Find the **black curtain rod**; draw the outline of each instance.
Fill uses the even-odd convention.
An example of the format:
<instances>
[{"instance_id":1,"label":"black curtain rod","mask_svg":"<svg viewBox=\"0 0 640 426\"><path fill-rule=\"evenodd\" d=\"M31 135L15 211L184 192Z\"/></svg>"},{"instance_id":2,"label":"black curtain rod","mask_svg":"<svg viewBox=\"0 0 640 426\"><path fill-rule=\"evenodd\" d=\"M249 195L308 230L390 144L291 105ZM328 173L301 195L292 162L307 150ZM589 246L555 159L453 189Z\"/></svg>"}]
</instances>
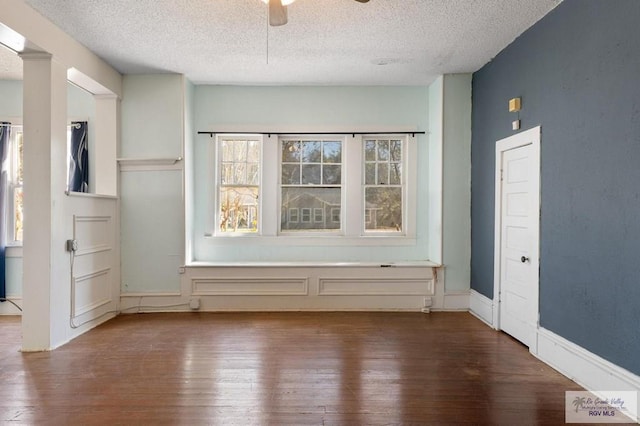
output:
<instances>
[{"instance_id":1,"label":"black curtain rod","mask_svg":"<svg viewBox=\"0 0 640 426\"><path fill-rule=\"evenodd\" d=\"M294 132L290 133L268 132L225 132L217 131L219 132L207 131L199 131L198 134L207 134L213 137L213 135L219 133L223 134L227 133L258 134L267 135L269 138L272 135L285 135L289 136L294 135L351 135L355 137L355 135L410 135L414 138L416 134L426 134L426 131L415 131L393 132Z\"/></svg>"}]
</instances>

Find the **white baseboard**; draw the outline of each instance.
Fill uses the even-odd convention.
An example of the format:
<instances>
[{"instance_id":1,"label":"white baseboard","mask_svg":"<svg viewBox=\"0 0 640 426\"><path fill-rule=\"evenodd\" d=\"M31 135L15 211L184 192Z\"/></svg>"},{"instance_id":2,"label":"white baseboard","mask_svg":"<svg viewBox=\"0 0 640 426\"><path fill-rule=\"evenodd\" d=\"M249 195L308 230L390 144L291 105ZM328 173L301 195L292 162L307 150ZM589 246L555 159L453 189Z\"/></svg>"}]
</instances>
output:
<instances>
[{"instance_id":1,"label":"white baseboard","mask_svg":"<svg viewBox=\"0 0 640 426\"><path fill-rule=\"evenodd\" d=\"M10 315L14 316L17 315L21 315L21 311L15 307L12 303L8 302L0 302L0 315ZM19 306L22 306L22 297L17 297L8 296L6 297L14 302Z\"/></svg>"},{"instance_id":2,"label":"white baseboard","mask_svg":"<svg viewBox=\"0 0 640 426\"><path fill-rule=\"evenodd\" d=\"M433 307L432 310L437 311L468 311L470 301L468 292L464 290L464 292L446 293L443 295L442 302L442 306Z\"/></svg>"},{"instance_id":3,"label":"white baseboard","mask_svg":"<svg viewBox=\"0 0 640 426\"><path fill-rule=\"evenodd\" d=\"M478 318L493 328L493 312L494 308L492 300L478 292L472 289L469 294L469 309L470 313Z\"/></svg>"},{"instance_id":4,"label":"white baseboard","mask_svg":"<svg viewBox=\"0 0 640 426\"><path fill-rule=\"evenodd\" d=\"M120 310L122 314L144 312L187 312L192 311L189 304L191 298L200 300L200 312L272 312L307 311L311 312L336 311L397 311L420 312L424 306L424 298L420 296L326 296L312 297L307 296L235 295L230 296L188 295L178 296L149 293L143 296L121 295Z\"/></svg>"},{"instance_id":5,"label":"white baseboard","mask_svg":"<svg viewBox=\"0 0 640 426\"><path fill-rule=\"evenodd\" d=\"M640 377L616 365L552 332L540 327L537 332L537 353L532 354L575 382L597 395L599 391L633 391L640 392ZM632 413L637 417L639 413Z\"/></svg>"},{"instance_id":6,"label":"white baseboard","mask_svg":"<svg viewBox=\"0 0 640 426\"><path fill-rule=\"evenodd\" d=\"M120 304L119 311L123 314L130 314L142 312L186 312L191 310L189 306L189 297L183 297L180 293L166 292L159 292L157 293L122 293L120 296Z\"/></svg>"}]
</instances>

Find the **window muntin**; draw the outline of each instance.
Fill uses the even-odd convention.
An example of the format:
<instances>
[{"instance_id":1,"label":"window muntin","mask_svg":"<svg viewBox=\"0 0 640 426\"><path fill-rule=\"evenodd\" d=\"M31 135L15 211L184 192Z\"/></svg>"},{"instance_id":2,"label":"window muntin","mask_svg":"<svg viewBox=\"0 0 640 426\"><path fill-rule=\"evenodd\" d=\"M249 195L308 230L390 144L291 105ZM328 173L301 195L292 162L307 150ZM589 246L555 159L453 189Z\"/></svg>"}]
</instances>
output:
<instances>
[{"instance_id":1,"label":"window muntin","mask_svg":"<svg viewBox=\"0 0 640 426\"><path fill-rule=\"evenodd\" d=\"M218 141L218 183L217 212L218 234L257 233L260 225L259 209L260 177L261 149L259 139L235 137L219 137Z\"/></svg>"},{"instance_id":2,"label":"window muntin","mask_svg":"<svg viewBox=\"0 0 640 426\"><path fill-rule=\"evenodd\" d=\"M330 213L341 208L342 200L342 171L343 144L342 140L330 139L297 139L281 139L280 149L281 167L280 179L281 187L281 202L280 206L281 216L280 231L285 232L298 232L302 231L323 232L334 232L341 229L340 217ZM290 215L285 214L292 209L300 209L300 221L292 221ZM327 221L328 216L334 220Z\"/></svg>"},{"instance_id":3,"label":"window muntin","mask_svg":"<svg viewBox=\"0 0 640 426\"><path fill-rule=\"evenodd\" d=\"M365 138L363 142L364 156L364 205L363 218L365 233L375 232L396 233L403 231L403 218L404 204L403 195L404 191L403 164L404 141L400 139Z\"/></svg>"}]
</instances>

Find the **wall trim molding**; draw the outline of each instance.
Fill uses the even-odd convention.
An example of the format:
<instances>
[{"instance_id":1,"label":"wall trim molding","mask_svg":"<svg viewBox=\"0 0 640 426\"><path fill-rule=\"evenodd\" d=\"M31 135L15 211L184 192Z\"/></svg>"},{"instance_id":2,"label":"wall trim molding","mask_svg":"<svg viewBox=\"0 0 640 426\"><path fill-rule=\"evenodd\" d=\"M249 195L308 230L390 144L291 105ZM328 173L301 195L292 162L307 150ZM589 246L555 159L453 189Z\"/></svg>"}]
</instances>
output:
<instances>
[{"instance_id":1,"label":"wall trim molding","mask_svg":"<svg viewBox=\"0 0 640 426\"><path fill-rule=\"evenodd\" d=\"M598 396L598 391L640 391L640 377L623 368L548 330L543 328L537 328L537 353L531 353L536 357L577 383ZM639 413L632 413L637 417Z\"/></svg>"},{"instance_id":2,"label":"wall trim molding","mask_svg":"<svg viewBox=\"0 0 640 426\"><path fill-rule=\"evenodd\" d=\"M455 292L445 293L443 299L443 306L440 308L434 308L435 311L468 311L470 302L468 290L461 292Z\"/></svg>"},{"instance_id":3,"label":"wall trim molding","mask_svg":"<svg viewBox=\"0 0 640 426\"><path fill-rule=\"evenodd\" d=\"M74 319L113 302L113 297L111 294L111 289L108 285L111 271L110 267L76 276L72 280L71 318ZM79 302L80 296L82 294L80 288L90 286L89 294L92 296L98 296L98 299L90 297ZM94 284L93 280L99 278L104 278L105 282L97 282L102 286L90 288ZM101 295L96 293L100 290L106 291Z\"/></svg>"},{"instance_id":4,"label":"wall trim molding","mask_svg":"<svg viewBox=\"0 0 640 426\"><path fill-rule=\"evenodd\" d=\"M262 296L305 296L309 294L309 288L307 277L295 278L286 278L282 277L270 278L244 278L240 277L228 278L193 278L191 281L191 296Z\"/></svg>"},{"instance_id":5,"label":"wall trim molding","mask_svg":"<svg viewBox=\"0 0 640 426\"><path fill-rule=\"evenodd\" d=\"M415 278L405 279L401 278L395 279L359 278L326 278L320 277L318 281L318 295L321 296L422 296L434 295L434 279L429 279Z\"/></svg>"},{"instance_id":6,"label":"wall trim molding","mask_svg":"<svg viewBox=\"0 0 640 426\"><path fill-rule=\"evenodd\" d=\"M488 325L493 328L493 320L494 316L493 313L494 305L493 300L476 291L471 289L469 293L469 312L476 317Z\"/></svg>"},{"instance_id":7,"label":"wall trim molding","mask_svg":"<svg viewBox=\"0 0 640 426\"><path fill-rule=\"evenodd\" d=\"M180 297L182 292L123 292L119 295L121 299L130 298L138 298L155 297L153 298L162 297Z\"/></svg>"},{"instance_id":8,"label":"wall trim molding","mask_svg":"<svg viewBox=\"0 0 640 426\"><path fill-rule=\"evenodd\" d=\"M434 268L427 266L420 268L389 268L369 267L332 268L307 266L285 267L191 267L187 266L181 278L180 292L121 293L121 312L189 312L192 299L198 299L200 312L320 311L401 311L410 312L449 311L469 311L469 291L445 293L444 274L436 274Z\"/></svg>"}]
</instances>

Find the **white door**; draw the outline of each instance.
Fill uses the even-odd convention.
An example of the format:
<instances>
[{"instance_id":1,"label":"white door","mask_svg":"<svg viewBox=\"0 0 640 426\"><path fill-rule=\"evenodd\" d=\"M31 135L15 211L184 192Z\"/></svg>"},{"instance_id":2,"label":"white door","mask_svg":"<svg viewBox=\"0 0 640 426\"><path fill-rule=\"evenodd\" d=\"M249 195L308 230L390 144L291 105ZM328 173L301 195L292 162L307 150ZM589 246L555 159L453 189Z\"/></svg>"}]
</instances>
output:
<instances>
[{"instance_id":1,"label":"white door","mask_svg":"<svg viewBox=\"0 0 640 426\"><path fill-rule=\"evenodd\" d=\"M540 205L539 190L539 127L497 142L496 200L498 204L496 210L496 223L497 267L495 271L498 289L498 327L534 350L538 316L539 252L539 209Z\"/></svg>"}]
</instances>

